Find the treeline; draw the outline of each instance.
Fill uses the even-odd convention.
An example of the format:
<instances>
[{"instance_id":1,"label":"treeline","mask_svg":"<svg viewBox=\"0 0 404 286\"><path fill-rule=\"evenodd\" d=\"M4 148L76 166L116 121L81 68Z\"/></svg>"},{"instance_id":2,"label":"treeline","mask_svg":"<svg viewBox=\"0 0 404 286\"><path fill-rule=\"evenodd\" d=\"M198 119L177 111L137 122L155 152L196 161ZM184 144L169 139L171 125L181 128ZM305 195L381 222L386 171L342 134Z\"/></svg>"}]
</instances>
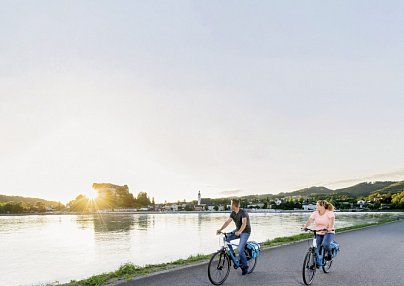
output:
<instances>
[{"instance_id":1,"label":"treeline","mask_svg":"<svg viewBox=\"0 0 404 286\"><path fill-rule=\"evenodd\" d=\"M0 214L13 214L36 213L44 213L48 211L61 211L65 209L64 205L60 203L55 204L50 206L43 202L44 201L39 201L33 204L24 202L16 202L12 201L10 202L6 202L0 203Z\"/></svg>"},{"instance_id":2,"label":"treeline","mask_svg":"<svg viewBox=\"0 0 404 286\"><path fill-rule=\"evenodd\" d=\"M358 207L358 201L363 201L362 207L370 210L387 209L404 209L404 190L394 193L373 193L367 196L356 196L332 194L333 195L319 194L314 194L306 196L289 196L281 198L268 197L265 199L256 199L242 200L242 207L248 208L248 206L256 208L255 205L261 202L262 208L267 208L288 210L299 209L303 208L304 204L314 203L320 200L326 200L330 202L338 209L342 210L356 208Z\"/></svg>"},{"instance_id":3,"label":"treeline","mask_svg":"<svg viewBox=\"0 0 404 286\"><path fill-rule=\"evenodd\" d=\"M269 195L265 197L261 195L240 197L242 208L275 209L289 210L302 209L304 204L316 203L319 200L326 200L330 202L339 210L358 208L358 201L363 201L363 208L372 210L385 209L404 209L404 190L393 190L392 192L384 193L378 192L365 196L354 196L346 194L326 194L322 193L318 194L314 194L281 196L281 194L275 195ZM230 203L230 198L210 199L209 204L214 206L227 205Z\"/></svg>"},{"instance_id":4,"label":"treeline","mask_svg":"<svg viewBox=\"0 0 404 286\"><path fill-rule=\"evenodd\" d=\"M155 205L154 198L150 199L146 192L141 192L135 197L129 191L122 188L117 190L114 192L107 192L103 195L98 195L95 199L91 199L81 194L67 204L67 209L70 211L80 212L89 211L93 211L99 209L109 209L132 208L142 208Z\"/></svg>"},{"instance_id":5,"label":"treeline","mask_svg":"<svg viewBox=\"0 0 404 286\"><path fill-rule=\"evenodd\" d=\"M123 188L117 190L114 192L107 192L104 196L99 196L95 199L91 199L82 194L78 195L75 199L69 202L66 206L59 202L53 202L40 199L28 198L12 196L7 196L1 195L0 210L0 214L19 214L40 213L64 211L80 212L93 211L100 209L138 208L142 208L156 205L154 204L154 198L150 198L146 192L140 192L136 197L131 193Z\"/></svg>"}]
</instances>

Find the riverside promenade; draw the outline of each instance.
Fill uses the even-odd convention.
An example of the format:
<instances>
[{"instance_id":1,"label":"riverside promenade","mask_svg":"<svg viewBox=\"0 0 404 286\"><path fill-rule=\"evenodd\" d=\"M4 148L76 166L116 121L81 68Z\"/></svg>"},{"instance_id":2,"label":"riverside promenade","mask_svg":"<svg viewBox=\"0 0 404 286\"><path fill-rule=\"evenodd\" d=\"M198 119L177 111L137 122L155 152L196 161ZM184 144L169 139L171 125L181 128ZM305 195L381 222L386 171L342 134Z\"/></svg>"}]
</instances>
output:
<instances>
[{"instance_id":1,"label":"riverside promenade","mask_svg":"<svg viewBox=\"0 0 404 286\"><path fill-rule=\"evenodd\" d=\"M312 285L368 285L398 286L404 284L404 221L401 220L393 223L337 234L335 240L340 243L341 251L335 259L330 272L326 275L320 268L317 272ZM256 269L252 274L241 276L241 271L232 269L228 278L223 285L244 285L248 286L277 285L304 285L302 278L302 265L309 243L306 241L273 248L262 251ZM184 267L162 273L158 273L118 284L120 286L159 286L163 285L178 286L189 286L212 285L209 281L207 274L207 263L201 263L197 265Z\"/></svg>"}]
</instances>

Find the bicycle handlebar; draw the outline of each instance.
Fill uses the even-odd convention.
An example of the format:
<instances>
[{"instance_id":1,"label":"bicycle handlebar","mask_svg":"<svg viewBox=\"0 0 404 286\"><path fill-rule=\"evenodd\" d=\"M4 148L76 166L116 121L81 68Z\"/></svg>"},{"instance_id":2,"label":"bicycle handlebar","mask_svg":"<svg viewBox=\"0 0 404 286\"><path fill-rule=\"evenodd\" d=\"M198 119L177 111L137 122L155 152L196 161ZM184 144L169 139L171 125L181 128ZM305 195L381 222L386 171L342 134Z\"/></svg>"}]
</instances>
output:
<instances>
[{"instance_id":1,"label":"bicycle handlebar","mask_svg":"<svg viewBox=\"0 0 404 286\"><path fill-rule=\"evenodd\" d=\"M303 231L317 232L322 231L328 231L326 232L330 231L327 229L320 229L320 230L305 228L300 229ZM335 231L335 229L330 230L332 231Z\"/></svg>"},{"instance_id":2,"label":"bicycle handlebar","mask_svg":"<svg viewBox=\"0 0 404 286\"><path fill-rule=\"evenodd\" d=\"M217 235L222 234L226 237L231 233L226 233L221 231L217 233Z\"/></svg>"}]
</instances>

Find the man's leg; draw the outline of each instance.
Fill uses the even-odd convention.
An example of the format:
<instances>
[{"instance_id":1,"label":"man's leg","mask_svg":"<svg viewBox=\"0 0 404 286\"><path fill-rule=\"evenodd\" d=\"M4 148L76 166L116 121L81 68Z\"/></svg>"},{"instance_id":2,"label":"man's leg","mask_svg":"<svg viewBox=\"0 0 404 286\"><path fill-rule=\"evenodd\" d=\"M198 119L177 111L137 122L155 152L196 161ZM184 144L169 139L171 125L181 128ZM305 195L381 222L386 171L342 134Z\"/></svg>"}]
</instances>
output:
<instances>
[{"instance_id":1,"label":"man's leg","mask_svg":"<svg viewBox=\"0 0 404 286\"><path fill-rule=\"evenodd\" d=\"M231 240L239 239L239 237L235 235L235 231L231 231L233 232L228 233L226 241L229 242L233 241ZM234 253L234 249L233 249L232 245L229 245L229 246L233 253Z\"/></svg>"},{"instance_id":2,"label":"man's leg","mask_svg":"<svg viewBox=\"0 0 404 286\"><path fill-rule=\"evenodd\" d=\"M226 238L227 242L230 242L232 240L238 239L239 237L235 235L235 231L233 231L229 233L228 232L227 239Z\"/></svg>"},{"instance_id":3,"label":"man's leg","mask_svg":"<svg viewBox=\"0 0 404 286\"><path fill-rule=\"evenodd\" d=\"M240 240L239 244L238 249L240 260L241 266L246 270L242 272L245 273L248 269L248 265L246 256L244 252L246 244L250 235L249 233L241 233L240 236Z\"/></svg>"}]
</instances>

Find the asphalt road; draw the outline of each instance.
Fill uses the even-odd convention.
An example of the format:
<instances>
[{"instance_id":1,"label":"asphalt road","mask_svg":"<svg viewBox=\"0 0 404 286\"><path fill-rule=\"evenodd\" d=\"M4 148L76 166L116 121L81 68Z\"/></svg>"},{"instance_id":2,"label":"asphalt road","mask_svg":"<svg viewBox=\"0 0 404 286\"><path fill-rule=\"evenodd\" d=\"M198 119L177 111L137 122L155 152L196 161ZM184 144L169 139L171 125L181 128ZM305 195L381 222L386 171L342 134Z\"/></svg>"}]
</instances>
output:
<instances>
[{"instance_id":1,"label":"asphalt road","mask_svg":"<svg viewBox=\"0 0 404 286\"><path fill-rule=\"evenodd\" d=\"M312 285L363 285L404 286L404 221L399 221L394 223L338 234L335 239L341 245L341 250L334 260L330 273L325 274L320 268L317 272ZM304 285L302 278L302 264L308 248L308 241L265 250L261 254L255 271L249 275L241 276L241 270L232 269L228 278L223 285L246 285L250 286L257 285ZM153 286L167 285L172 286L188 286L211 285L207 275L207 263L156 274L126 282L118 285Z\"/></svg>"}]
</instances>

